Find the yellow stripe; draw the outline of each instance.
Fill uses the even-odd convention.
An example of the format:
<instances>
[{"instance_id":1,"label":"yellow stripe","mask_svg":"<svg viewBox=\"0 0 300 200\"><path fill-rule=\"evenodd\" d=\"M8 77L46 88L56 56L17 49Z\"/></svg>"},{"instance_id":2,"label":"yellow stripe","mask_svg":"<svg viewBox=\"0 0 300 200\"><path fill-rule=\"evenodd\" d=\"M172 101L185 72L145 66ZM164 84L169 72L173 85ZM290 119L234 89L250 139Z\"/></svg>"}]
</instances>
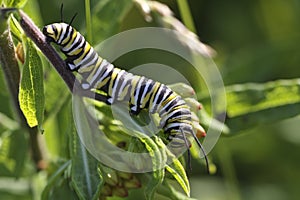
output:
<instances>
[{"instance_id":1,"label":"yellow stripe","mask_svg":"<svg viewBox=\"0 0 300 200\"><path fill-rule=\"evenodd\" d=\"M86 42L85 48L84 49L80 48L71 55L76 55L80 53L82 51L84 51L81 56L73 61L75 65L76 65L83 60L91 48L91 46Z\"/></svg>"},{"instance_id":2,"label":"yellow stripe","mask_svg":"<svg viewBox=\"0 0 300 200\"><path fill-rule=\"evenodd\" d=\"M97 62L96 65L93 65L89 67L85 68L82 69L83 72L88 72L89 69L92 69L90 70L91 72L87 78L86 77L87 82L91 83L92 80L95 75L96 71L98 70L103 59L99 57Z\"/></svg>"},{"instance_id":3,"label":"yellow stripe","mask_svg":"<svg viewBox=\"0 0 300 200\"><path fill-rule=\"evenodd\" d=\"M131 85L126 85L122 91L121 92L120 96L117 98L120 100L124 100L125 97L127 93L130 86Z\"/></svg>"},{"instance_id":4,"label":"yellow stripe","mask_svg":"<svg viewBox=\"0 0 300 200\"><path fill-rule=\"evenodd\" d=\"M162 108L169 102L174 98L176 97L176 94L174 93L172 93L169 97L162 102L161 107Z\"/></svg>"},{"instance_id":5,"label":"yellow stripe","mask_svg":"<svg viewBox=\"0 0 300 200\"><path fill-rule=\"evenodd\" d=\"M152 90L148 92L145 96L142 103L141 107L144 108L145 108L146 104L149 100L151 96L151 95L153 92L155 88L154 89L154 85L151 89Z\"/></svg>"},{"instance_id":6,"label":"yellow stripe","mask_svg":"<svg viewBox=\"0 0 300 200\"><path fill-rule=\"evenodd\" d=\"M150 100L149 107L150 109L152 107L154 102L153 103L155 96L159 94L156 94L161 85L161 83L157 82L154 83L156 84L152 87L154 88L152 92L153 92L153 94ZM156 95L154 95L155 93Z\"/></svg>"},{"instance_id":7,"label":"yellow stripe","mask_svg":"<svg viewBox=\"0 0 300 200\"><path fill-rule=\"evenodd\" d=\"M79 68L78 72L81 73L90 72L89 77L86 79L91 79L93 77L101 63L103 59L100 57L98 57L97 62L95 65L87 66L88 67Z\"/></svg>"},{"instance_id":8,"label":"yellow stripe","mask_svg":"<svg viewBox=\"0 0 300 200\"><path fill-rule=\"evenodd\" d=\"M108 95L111 96L112 96L113 90L113 85L114 87L113 83L116 78L118 74L121 70L119 68L115 68L112 73L110 82L108 91Z\"/></svg>"},{"instance_id":9,"label":"yellow stripe","mask_svg":"<svg viewBox=\"0 0 300 200\"><path fill-rule=\"evenodd\" d=\"M102 88L105 84L106 85L110 78L109 76L102 81L103 82L97 83L99 84L95 87L98 89Z\"/></svg>"},{"instance_id":10,"label":"yellow stripe","mask_svg":"<svg viewBox=\"0 0 300 200\"><path fill-rule=\"evenodd\" d=\"M75 29L74 28L73 35L69 36L71 37L71 39L65 47L65 48L69 48L73 43L76 37L77 33ZM67 41L69 37L67 37L62 41L62 45L66 45L65 44Z\"/></svg>"},{"instance_id":11,"label":"yellow stripe","mask_svg":"<svg viewBox=\"0 0 300 200\"><path fill-rule=\"evenodd\" d=\"M58 34L56 36L55 41L58 41L61 33L62 31L61 27L60 26L56 26L56 27Z\"/></svg>"},{"instance_id":12,"label":"yellow stripe","mask_svg":"<svg viewBox=\"0 0 300 200\"><path fill-rule=\"evenodd\" d=\"M138 81L140 78L140 76L134 76L131 82L131 87L132 85L131 90L130 99L130 103L134 105L135 103L135 101L134 92L138 83Z\"/></svg>"}]
</instances>

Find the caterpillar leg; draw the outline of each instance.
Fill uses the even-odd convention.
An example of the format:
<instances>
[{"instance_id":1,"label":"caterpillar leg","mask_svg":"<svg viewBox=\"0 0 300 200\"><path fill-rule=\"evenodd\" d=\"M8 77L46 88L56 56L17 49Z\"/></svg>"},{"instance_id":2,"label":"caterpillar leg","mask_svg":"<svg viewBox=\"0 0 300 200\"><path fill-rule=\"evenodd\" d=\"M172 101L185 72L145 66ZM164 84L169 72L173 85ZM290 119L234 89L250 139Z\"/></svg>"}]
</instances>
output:
<instances>
[{"instance_id":1,"label":"caterpillar leg","mask_svg":"<svg viewBox=\"0 0 300 200\"><path fill-rule=\"evenodd\" d=\"M182 129L181 127L180 129L181 133L183 137L185 144L187 148L188 158L188 162L187 160L188 163L188 167L189 165L190 170L192 170L191 159L190 145L188 140L187 139L187 138Z\"/></svg>"},{"instance_id":2,"label":"caterpillar leg","mask_svg":"<svg viewBox=\"0 0 300 200\"><path fill-rule=\"evenodd\" d=\"M91 85L86 81L83 80L81 83L81 85L82 89L86 90L91 89Z\"/></svg>"}]
</instances>

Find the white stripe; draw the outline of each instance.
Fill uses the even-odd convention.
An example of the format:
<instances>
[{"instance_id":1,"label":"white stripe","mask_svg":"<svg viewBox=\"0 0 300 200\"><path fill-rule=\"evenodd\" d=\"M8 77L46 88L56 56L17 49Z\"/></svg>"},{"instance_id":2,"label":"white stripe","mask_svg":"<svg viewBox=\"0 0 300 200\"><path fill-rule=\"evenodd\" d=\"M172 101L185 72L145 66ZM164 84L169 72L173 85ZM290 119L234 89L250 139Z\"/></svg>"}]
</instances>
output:
<instances>
[{"instance_id":1,"label":"white stripe","mask_svg":"<svg viewBox=\"0 0 300 200\"><path fill-rule=\"evenodd\" d=\"M176 96L168 102L161 110L164 110L165 113L167 111L165 110L173 101L177 100L178 96ZM171 106L170 110L172 108ZM163 114L163 113L162 112L162 114Z\"/></svg>"},{"instance_id":2,"label":"white stripe","mask_svg":"<svg viewBox=\"0 0 300 200\"><path fill-rule=\"evenodd\" d=\"M77 48L76 46L71 52L68 52L69 55L78 50L79 48L83 48L83 43L84 45L85 40L86 39L82 38L82 40L80 44L78 46L77 44ZM82 36L78 33L76 34L80 35L80 37L84 37ZM75 44L75 43L74 42L74 44ZM84 49L82 49L82 50L83 50Z\"/></svg>"},{"instance_id":3,"label":"white stripe","mask_svg":"<svg viewBox=\"0 0 300 200\"><path fill-rule=\"evenodd\" d=\"M149 79L146 83L146 86L141 97L140 103L142 106L143 102L143 101L147 93L147 92L152 80Z\"/></svg>"},{"instance_id":4,"label":"white stripe","mask_svg":"<svg viewBox=\"0 0 300 200\"><path fill-rule=\"evenodd\" d=\"M89 54L86 54L82 60L78 63L75 65L79 66L83 63L87 61L86 60L90 59L91 55L92 53L93 55L93 50L91 47L88 53Z\"/></svg>"},{"instance_id":5,"label":"white stripe","mask_svg":"<svg viewBox=\"0 0 300 200\"><path fill-rule=\"evenodd\" d=\"M142 83L145 78L142 76L139 78L139 80L138 84L136 88L137 90L136 89L135 100L135 107L134 105L133 110L135 108L134 112L135 111L137 111L138 101L137 103L138 99L138 96L140 92L141 86Z\"/></svg>"},{"instance_id":6,"label":"white stripe","mask_svg":"<svg viewBox=\"0 0 300 200\"><path fill-rule=\"evenodd\" d=\"M150 113L152 113L156 111L157 110L154 111L155 106L157 102L159 96L161 92L162 88L163 85L161 84L157 92L156 91L156 95L152 103L152 105L150 109Z\"/></svg>"},{"instance_id":7,"label":"white stripe","mask_svg":"<svg viewBox=\"0 0 300 200\"><path fill-rule=\"evenodd\" d=\"M70 46L69 48L64 47L62 50L66 52L68 52L78 41L80 37L80 34L77 33L76 37L73 42Z\"/></svg>"},{"instance_id":8,"label":"white stripe","mask_svg":"<svg viewBox=\"0 0 300 200\"><path fill-rule=\"evenodd\" d=\"M176 109L169 113L164 114L166 115L160 116L161 118L160 123L160 127L161 127L165 124L168 119L175 119L173 120L180 119L184 119L192 116L190 115L192 114L181 114L177 116L170 118L171 116L177 112L180 112L185 109Z\"/></svg>"},{"instance_id":9,"label":"white stripe","mask_svg":"<svg viewBox=\"0 0 300 200\"><path fill-rule=\"evenodd\" d=\"M98 69L91 80L91 84L96 81L95 78L96 80L99 76L99 74L102 74L104 70L105 72L106 68L106 67L109 63L104 59L103 59L99 67L98 68Z\"/></svg>"},{"instance_id":10,"label":"white stripe","mask_svg":"<svg viewBox=\"0 0 300 200\"><path fill-rule=\"evenodd\" d=\"M65 24L62 24L61 28L61 32L60 37L57 43L60 44L63 39L64 38L66 38L64 36L66 32L67 26L66 28Z\"/></svg>"},{"instance_id":11,"label":"white stripe","mask_svg":"<svg viewBox=\"0 0 300 200\"><path fill-rule=\"evenodd\" d=\"M126 72L123 83L122 84L118 93L118 97L122 96L121 95L121 94L126 86L126 85L130 84L127 82L132 80L131 79L133 76L133 74ZM119 99L117 100L121 100L123 99Z\"/></svg>"},{"instance_id":12,"label":"white stripe","mask_svg":"<svg viewBox=\"0 0 300 200\"><path fill-rule=\"evenodd\" d=\"M120 80L121 76L124 74L124 70L121 70L118 74L114 83L112 93L112 97L115 101L116 95L116 89Z\"/></svg>"},{"instance_id":13,"label":"white stripe","mask_svg":"<svg viewBox=\"0 0 300 200\"><path fill-rule=\"evenodd\" d=\"M166 125L165 129L171 129L169 128L179 127L177 126L182 127L180 126L185 126L185 123L179 122L175 122L177 123L170 123Z\"/></svg>"},{"instance_id":14,"label":"white stripe","mask_svg":"<svg viewBox=\"0 0 300 200\"><path fill-rule=\"evenodd\" d=\"M160 127L162 127L170 117L171 116L179 110L173 110L173 111L169 113L165 113L165 115L159 117L161 117L160 123ZM172 119L174 119L173 117Z\"/></svg>"},{"instance_id":15,"label":"white stripe","mask_svg":"<svg viewBox=\"0 0 300 200\"><path fill-rule=\"evenodd\" d=\"M81 68L83 68L83 69L92 65L95 64L96 60L98 60L98 56L99 55L95 54L94 58L89 62L82 66ZM87 54L87 56L88 56L88 55Z\"/></svg>"},{"instance_id":16,"label":"white stripe","mask_svg":"<svg viewBox=\"0 0 300 200\"><path fill-rule=\"evenodd\" d=\"M158 105L157 106L157 112L158 112L163 109L160 109L161 105L165 100L165 99L171 92L172 91L167 88L167 91L164 95L161 101L161 103L160 101Z\"/></svg>"},{"instance_id":17,"label":"white stripe","mask_svg":"<svg viewBox=\"0 0 300 200\"><path fill-rule=\"evenodd\" d=\"M100 76L102 77L96 82L96 85L98 85L98 83L102 82L110 72L111 71L113 70L114 66L111 64L110 63L106 70L104 74Z\"/></svg>"}]
</instances>

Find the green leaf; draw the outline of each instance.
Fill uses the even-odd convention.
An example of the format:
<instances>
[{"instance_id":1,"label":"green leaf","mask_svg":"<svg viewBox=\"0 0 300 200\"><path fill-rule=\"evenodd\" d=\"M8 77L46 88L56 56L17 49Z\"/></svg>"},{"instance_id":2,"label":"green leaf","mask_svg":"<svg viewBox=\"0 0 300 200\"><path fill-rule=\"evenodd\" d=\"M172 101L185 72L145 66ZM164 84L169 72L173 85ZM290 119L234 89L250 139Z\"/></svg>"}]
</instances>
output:
<instances>
[{"instance_id":1,"label":"green leaf","mask_svg":"<svg viewBox=\"0 0 300 200\"><path fill-rule=\"evenodd\" d=\"M70 131L73 131L73 127L71 125L73 121L72 114L72 110L70 98L70 94L66 93L60 95L61 99L57 99L56 107L49 111L50 116L44 119L43 127L45 130L45 134L44 134L47 146L47 149L51 157L55 158L59 157L64 158L70 158L69 147L69 135ZM51 96L56 96L55 94ZM48 105L48 98L47 101Z\"/></svg>"},{"instance_id":2,"label":"green leaf","mask_svg":"<svg viewBox=\"0 0 300 200\"><path fill-rule=\"evenodd\" d=\"M42 63L40 58L32 42L28 39L22 44L26 44L26 57L22 73L20 86L19 91L19 97L20 107L26 119L29 126L32 127L39 125L40 127L43 120L44 104L44 97L43 76Z\"/></svg>"},{"instance_id":3,"label":"green leaf","mask_svg":"<svg viewBox=\"0 0 300 200\"><path fill-rule=\"evenodd\" d=\"M96 32L93 36L94 36L94 41L97 41L96 44L100 41L101 41L112 35L117 34L120 29L121 22L124 20L126 15L132 6L132 1L124 0L104 0L102 1L98 1L97 5L95 5L92 11L92 13L94 13L92 17L93 25L93 30L98 32Z\"/></svg>"},{"instance_id":4,"label":"green leaf","mask_svg":"<svg viewBox=\"0 0 300 200\"><path fill-rule=\"evenodd\" d=\"M203 126L208 127L212 130L216 132L221 132L225 134L228 134L230 130L229 129L226 125L214 118L210 116L207 112L204 107L203 107L199 113L199 117L200 121Z\"/></svg>"},{"instance_id":5,"label":"green leaf","mask_svg":"<svg viewBox=\"0 0 300 200\"><path fill-rule=\"evenodd\" d=\"M3 132L0 137L0 175L3 176L7 176L20 177L23 171L25 163L27 151L28 151L28 146L26 138L23 130L17 129L19 130L9 131Z\"/></svg>"},{"instance_id":6,"label":"green leaf","mask_svg":"<svg viewBox=\"0 0 300 200\"><path fill-rule=\"evenodd\" d=\"M13 172L14 176L18 177L16 178L20 177L25 167L25 162L27 158L27 153L29 149L28 147L28 143L25 136L24 130L20 129L14 131L13 132L10 139L11 140L10 147L10 157L14 159L15 160L15 164Z\"/></svg>"},{"instance_id":7,"label":"green leaf","mask_svg":"<svg viewBox=\"0 0 300 200\"><path fill-rule=\"evenodd\" d=\"M142 136L144 137L139 138L145 145L145 146L149 153L152 159L153 166L153 170L152 175L149 182L146 187L144 192L145 194L146 199L150 200L154 198L154 195L158 186L160 186L164 179L165 173L164 164L165 166L166 160L166 154L164 150L167 147L161 141L159 137L154 136L154 140L146 136Z\"/></svg>"},{"instance_id":8,"label":"green leaf","mask_svg":"<svg viewBox=\"0 0 300 200\"><path fill-rule=\"evenodd\" d=\"M21 8L26 4L27 0L4 0L5 5L8 7L17 8Z\"/></svg>"},{"instance_id":9,"label":"green leaf","mask_svg":"<svg viewBox=\"0 0 300 200\"><path fill-rule=\"evenodd\" d=\"M9 20L10 25L9 23L10 30L15 37L20 41L23 39L21 39L23 34L24 34L23 30L20 25L17 19L12 15L11 18L10 22Z\"/></svg>"},{"instance_id":10,"label":"green leaf","mask_svg":"<svg viewBox=\"0 0 300 200\"><path fill-rule=\"evenodd\" d=\"M189 197L177 190L179 189L175 188L174 188L172 184L168 181L164 181L160 188L159 187L157 192L162 195L170 199L175 200L179 200L177 199L184 200L197 200Z\"/></svg>"},{"instance_id":11,"label":"green leaf","mask_svg":"<svg viewBox=\"0 0 300 200\"><path fill-rule=\"evenodd\" d=\"M72 163L72 184L80 199L98 199L102 187L103 181L102 177L98 171L98 166L99 162L94 157L89 154L81 142L75 130L74 130L72 135L71 133L72 140L71 138L72 144L71 149Z\"/></svg>"},{"instance_id":12,"label":"green leaf","mask_svg":"<svg viewBox=\"0 0 300 200\"><path fill-rule=\"evenodd\" d=\"M71 161L67 161L57 169L53 175L48 179L48 182L42 193L41 198L43 200L48 200L50 195L51 195L51 191L55 185L58 180L62 178L63 173L67 170L71 163Z\"/></svg>"},{"instance_id":13,"label":"green leaf","mask_svg":"<svg viewBox=\"0 0 300 200\"><path fill-rule=\"evenodd\" d=\"M24 132L20 130L16 130L14 131L7 131L2 133L0 139L0 174L3 176L8 176L19 177L23 171L26 158L27 148L27 142L24 135ZM20 151L16 151L17 148Z\"/></svg>"},{"instance_id":14,"label":"green leaf","mask_svg":"<svg viewBox=\"0 0 300 200\"><path fill-rule=\"evenodd\" d=\"M11 119L9 117L2 113L0 113L0 125L4 127L9 130L15 130L19 128L19 126L18 122Z\"/></svg>"},{"instance_id":15,"label":"green leaf","mask_svg":"<svg viewBox=\"0 0 300 200\"><path fill-rule=\"evenodd\" d=\"M188 197L189 195L190 197L190 188L189 181L184 168L180 161L170 152L168 150L168 156L172 161L172 163L166 166L166 170L173 176L182 188Z\"/></svg>"},{"instance_id":16,"label":"green leaf","mask_svg":"<svg viewBox=\"0 0 300 200\"><path fill-rule=\"evenodd\" d=\"M227 112L228 118L226 123L229 127L231 133L236 133L242 130L252 128L259 125L271 123L293 117L300 114L300 79L293 79L291 80L281 80L260 84L249 83L230 86L226 88L227 104Z\"/></svg>"}]
</instances>

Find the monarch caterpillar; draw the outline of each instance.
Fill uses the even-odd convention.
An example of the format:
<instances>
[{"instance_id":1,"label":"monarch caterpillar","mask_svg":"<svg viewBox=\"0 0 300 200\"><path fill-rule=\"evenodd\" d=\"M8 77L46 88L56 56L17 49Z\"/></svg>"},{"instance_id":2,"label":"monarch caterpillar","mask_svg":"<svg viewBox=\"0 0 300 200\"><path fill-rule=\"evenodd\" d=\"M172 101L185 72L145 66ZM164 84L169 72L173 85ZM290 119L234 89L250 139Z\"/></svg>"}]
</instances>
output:
<instances>
[{"instance_id":1,"label":"monarch caterpillar","mask_svg":"<svg viewBox=\"0 0 300 200\"><path fill-rule=\"evenodd\" d=\"M86 90L94 89L104 91L108 98L106 104L112 104L118 101L124 101L129 103L129 109L131 113L135 115L139 114L141 110L148 109L151 114L157 113L160 118L160 126L167 135L167 140L172 141L170 146L176 148L184 146L188 147L189 159L190 155L189 148L191 143L186 139L190 136L194 138L204 155L208 171L208 160L205 152L193 129L192 114L189 107L181 96L172 91L168 86L142 76L135 75L124 70L117 68L112 64L100 57L90 44L86 41L84 37L69 24L61 22L47 25L43 28L43 32L48 42L53 42L60 46L61 50L66 56L66 64L69 70L74 71L80 74L82 78L81 83L81 87Z\"/></svg>"}]
</instances>

